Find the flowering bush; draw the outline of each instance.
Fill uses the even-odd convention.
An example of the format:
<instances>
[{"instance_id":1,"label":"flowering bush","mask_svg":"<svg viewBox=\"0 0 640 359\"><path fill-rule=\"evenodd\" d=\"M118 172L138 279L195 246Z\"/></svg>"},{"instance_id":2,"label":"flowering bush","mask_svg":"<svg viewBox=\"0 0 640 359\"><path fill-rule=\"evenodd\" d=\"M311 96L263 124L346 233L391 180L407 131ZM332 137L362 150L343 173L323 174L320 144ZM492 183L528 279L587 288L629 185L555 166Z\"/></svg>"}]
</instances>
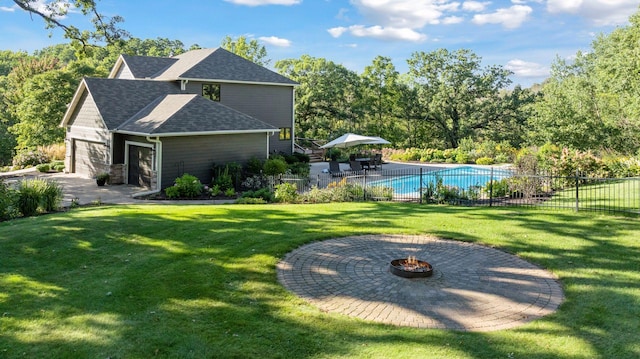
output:
<instances>
[{"instance_id":1,"label":"flowering bush","mask_svg":"<svg viewBox=\"0 0 640 359\"><path fill-rule=\"evenodd\" d=\"M17 153L13 160L13 165L17 167L22 167L35 166L43 163L47 163L51 160L46 154L41 151L33 150L24 150Z\"/></svg>"},{"instance_id":2,"label":"flowering bush","mask_svg":"<svg viewBox=\"0 0 640 359\"><path fill-rule=\"evenodd\" d=\"M198 178L192 175L188 174L184 174L184 175L176 179L174 186L165 189L165 192L168 198L194 198L199 196L202 194L204 187Z\"/></svg>"}]
</instances>

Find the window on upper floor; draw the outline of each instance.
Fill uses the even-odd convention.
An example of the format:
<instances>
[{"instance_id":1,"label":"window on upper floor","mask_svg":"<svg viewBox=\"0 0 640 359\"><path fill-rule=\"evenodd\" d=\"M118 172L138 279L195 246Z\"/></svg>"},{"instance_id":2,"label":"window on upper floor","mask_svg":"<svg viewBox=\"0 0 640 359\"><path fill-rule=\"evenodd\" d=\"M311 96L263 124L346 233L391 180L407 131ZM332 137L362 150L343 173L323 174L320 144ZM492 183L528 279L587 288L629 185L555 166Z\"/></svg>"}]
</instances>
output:
<instances>
[{"instance_id":1,"label":"window on upper floor","mask_svg":"<svg viewBox=\"0 0 640 359\"><path fill-rule=\"evenodd\" d=\"M212 100L215 101L220 101L220 84L203 84L202 87L202 96Z\"/></svg>"},{"instance_id":2,"label":"window on upper floor","mask_svg":"<svg viewBox=\"0 0 640 359\"><path fill-rule=\"evenodd\" d=\"M290 140L291 138L291 128L289 127L283 127L285 128L280 128L279 136L279 140Z\"/></svg>"}]
</instances>

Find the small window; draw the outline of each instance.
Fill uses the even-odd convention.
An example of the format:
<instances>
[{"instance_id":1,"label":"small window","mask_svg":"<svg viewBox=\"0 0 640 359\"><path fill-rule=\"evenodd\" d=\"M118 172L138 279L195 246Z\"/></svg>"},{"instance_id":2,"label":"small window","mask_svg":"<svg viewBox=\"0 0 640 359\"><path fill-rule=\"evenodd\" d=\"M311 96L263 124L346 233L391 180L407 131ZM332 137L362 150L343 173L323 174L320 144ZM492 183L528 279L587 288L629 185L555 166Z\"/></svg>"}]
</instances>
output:
<instances>
[{"instance_id":1,"label":"small window","mask_svg":"<svg viewBox=\"0 0 640 359\"><path fill-rule=\"evenodd\" d=\"M211 100L220 102L220 85L218 84L203 84L202 87L202 96Z\"/></svg>"},{"instance_id":2,"label":"small window","mask_svg":"<svg viewBox=\"0 0 640 359\"><path fill-rule=\"evenodd\" d=\"M279 136L279 140L290 140L291 138L291 129L290 127L286 127L284 128L280 128Z\"/></svg>"}]
</instances>

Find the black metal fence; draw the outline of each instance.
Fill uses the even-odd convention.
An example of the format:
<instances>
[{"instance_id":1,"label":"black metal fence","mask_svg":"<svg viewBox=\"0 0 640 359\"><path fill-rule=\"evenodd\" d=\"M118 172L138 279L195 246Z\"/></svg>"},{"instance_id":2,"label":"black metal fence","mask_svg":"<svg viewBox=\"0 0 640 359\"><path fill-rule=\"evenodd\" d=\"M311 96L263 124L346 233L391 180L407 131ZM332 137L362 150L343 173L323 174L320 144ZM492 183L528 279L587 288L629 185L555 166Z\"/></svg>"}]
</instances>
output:
<instances>
[{"instance_id":1,"label":"black metal fence","mask_svg":"<svg viewBox=\"0 0 640 359\"><path fill-rule=\"evenodd\" d=\"M315 176L307 177L284 175L273 178L271 182L275 184L287 182L295 185L299 193L303 194L319 190L329 191L341 188L349 188L352 192L354 200L412 201L422 203L433 203L472 206L524 206L554 208L569 208L578 211L591 211L617 213L640 214L640 177L624 178L600 178L578 173L572 176L547 174L521 174L509 169L490 167L477 167L465 166L456 168L432 171L425 168L347 172L337 175L322 173Z\"/></svg>"}]
</instances>

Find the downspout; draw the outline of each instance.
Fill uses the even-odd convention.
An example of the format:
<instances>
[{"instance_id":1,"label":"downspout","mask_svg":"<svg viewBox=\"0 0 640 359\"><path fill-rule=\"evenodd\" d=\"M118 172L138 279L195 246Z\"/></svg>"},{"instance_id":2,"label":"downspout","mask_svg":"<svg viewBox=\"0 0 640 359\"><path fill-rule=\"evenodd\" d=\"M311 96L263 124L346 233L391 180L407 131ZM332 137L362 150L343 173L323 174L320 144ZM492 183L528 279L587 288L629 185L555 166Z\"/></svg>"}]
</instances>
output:
<instances>
[{"instance_id":1,"label":"downspout","mask_svg":"<svg viewBox=\"0 0 640 359\"><path fill-rule=\"evenodd\" d=\"M157 135L154 140L151 136L146 136L146 140L150 142L155 144L155 154L156 152L155 161L155 168L157 173L156 178L156 188L148 191L141 192L134 194L134 197L142 196L146 195L153 194L160 192L162 187L162 165L161 167L162 161L162 143L159 137Z\"/></svg>"},{"instance_id":2,"label":"downspout","mask_svg":"<svg viewBox=\"0 0 640 359\"><path fill-rule=\"evenodd\" d=\"M296 134L295 121L295 87L293 87L292 92L292 111L291 120L292 118L291 127L291 153L293 154L295 151Z\"/></svg>"},{"instance_id":3,"label":"downspout","mask_svg":"<svg viewBox=\"0 0 640 359\"><path fill-rule=\"evenodd\" d=\"M269 148L270 150L270 137L274 135L276 133L274 132L266 132L266 158L269 159L270 155Z\"/></svg>"},{"instance_id":4,"label":"downspout","mask_svg":"<svg viewBox=\"0 0 640 359\"><path fill-rule=\"evenodd\" d=\"M188 84L189 80L181 80L181 91L186 91L186 85Z\"/></svg>"}]
</instances>

